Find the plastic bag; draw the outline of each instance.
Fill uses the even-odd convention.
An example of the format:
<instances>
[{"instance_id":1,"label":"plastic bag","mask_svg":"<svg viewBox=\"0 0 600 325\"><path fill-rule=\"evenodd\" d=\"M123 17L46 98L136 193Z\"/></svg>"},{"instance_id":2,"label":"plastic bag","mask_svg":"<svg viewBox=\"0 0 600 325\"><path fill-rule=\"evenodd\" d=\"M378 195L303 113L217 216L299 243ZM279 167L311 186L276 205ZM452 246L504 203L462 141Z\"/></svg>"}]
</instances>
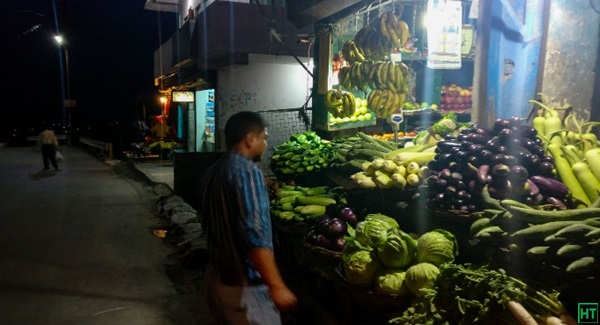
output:
<instances>
[{"instance_id":1,"label":"plastic bag","mask_svg":"<svg viewBox=\"0 0 600 325\"><path fill-rule=\"evenodd\" d=\"M55 160L58 161L63 161L63 158L64 160L62 153L61 155L60 151L56 150L55 155Z\"/></svg>"}]
</instances>

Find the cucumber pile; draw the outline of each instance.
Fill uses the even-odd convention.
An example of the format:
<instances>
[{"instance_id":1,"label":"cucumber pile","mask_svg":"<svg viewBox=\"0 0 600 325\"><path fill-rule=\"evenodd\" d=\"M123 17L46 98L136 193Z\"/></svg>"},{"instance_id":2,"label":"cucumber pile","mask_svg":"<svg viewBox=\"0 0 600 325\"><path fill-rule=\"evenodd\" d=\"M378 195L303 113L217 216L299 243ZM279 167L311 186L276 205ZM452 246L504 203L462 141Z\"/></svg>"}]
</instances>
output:
<instances>
[{"instance_id":1,"label":"cucumber pile","mask_svg":"<svg viewBox=\"0 0 600 325\"><path fill-rule=\"evenodd\" d=\"M571 203L567 197L568 191L564 184L554 179L554 158L547 156L534 128L524 123L521 118L516 118L496 120L491 130L475 125L461 131L457 137L449 135L437 143L436 157L428 164L430 175L420 189L418 196L428 206L443 210L454 210L466 213L481 211L483 207L482 189L486 185L492 198L500 200L511 199L531 206L553 204L560 208L570 207Z\"/></svg>"},{"instance_id":2,"label":"cucumber pile","mask_svg":"<svg viewBox=\"0 0 600 325\"><path fill-rule=\"evenodd\" d=\"M289 221L313 223L318 217L326 213L327 206L332 205L345 204L346 201L343 188L330 188L326 186L314 187L310 188L306 187L285 185L281 187L275 194L276 198L271 201L271 215L281 220Z\"/></svg>"}]
</instances>

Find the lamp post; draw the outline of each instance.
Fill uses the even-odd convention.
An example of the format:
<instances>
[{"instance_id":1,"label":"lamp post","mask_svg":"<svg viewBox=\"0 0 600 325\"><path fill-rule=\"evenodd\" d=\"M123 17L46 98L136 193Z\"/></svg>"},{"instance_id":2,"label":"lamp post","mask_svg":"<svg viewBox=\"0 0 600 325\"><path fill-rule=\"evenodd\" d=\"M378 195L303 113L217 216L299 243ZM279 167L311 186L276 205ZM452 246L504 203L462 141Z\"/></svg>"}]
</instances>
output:
<instances>
[{"instance_id":1,"label":"lamp post","mask_svg":"<svg viewBox=\"0 0 600 325\"><path fill-rule=\"evenodd\" d=\"M68 48L64 45L65 41L61 35L56 35L54 38L60 48L64 50L65 56L65 63L66 85L66 98L65 96L64 87L63 90L63 116L66 111L68 111L68 133L67 140L69 145L73 144L72 143L72 117L70 108L73 107L71 98L70 83L69 53ZM62 69L62 59L61 61L61 71ZM64 117L63 122L64 124Z\"/></svg>"}]
</instances>

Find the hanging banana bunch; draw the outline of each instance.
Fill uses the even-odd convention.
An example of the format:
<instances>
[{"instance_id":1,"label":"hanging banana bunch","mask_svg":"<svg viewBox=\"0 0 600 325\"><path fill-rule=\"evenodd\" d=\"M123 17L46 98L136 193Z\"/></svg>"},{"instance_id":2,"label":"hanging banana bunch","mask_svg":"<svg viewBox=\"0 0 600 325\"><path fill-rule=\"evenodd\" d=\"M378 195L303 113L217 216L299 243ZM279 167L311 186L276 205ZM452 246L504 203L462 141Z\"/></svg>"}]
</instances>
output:
<instances>
[{"instance_id":1,"label":"hanging banana bunch","mask_svg":"<svg viewBox=\"0 0 600 325\"><path fill-rule=\"evenodd\" d=\"M325 100L325 105L327 109L334 117L338 118L351 117L355 113L356 109L356 100L353 94L349 92L342 92L341 90L331 89L326 93Z\"/></svg>"}]
</instances>

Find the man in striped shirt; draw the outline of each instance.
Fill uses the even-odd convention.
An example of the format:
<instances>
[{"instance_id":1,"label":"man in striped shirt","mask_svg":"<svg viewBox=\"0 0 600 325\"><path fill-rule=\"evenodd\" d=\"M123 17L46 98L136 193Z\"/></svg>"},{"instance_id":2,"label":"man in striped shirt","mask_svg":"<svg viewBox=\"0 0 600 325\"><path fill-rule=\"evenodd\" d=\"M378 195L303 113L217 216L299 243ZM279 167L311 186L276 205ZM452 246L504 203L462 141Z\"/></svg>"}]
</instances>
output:
<instances>
[{"instance_id":1,"label":"man in striped shirt","mask_svg":"<svg viewBox=\"0 0 600 325\"><path fill-rule=\"evenodd\" d=\"M203 219L210 257L210 265L207 274L208 297L211 309L218 324L281 324L280 311L289 311L294 309L297 299L293 292L285 284L276 265L273 251L272 230L269 212L269 196L263 173L256 163L261 160L267 146L267 125L259 114L245 111L236 114L230 117L225 127L226 153L206 171L202 179L200 212Z\"/></svg>"}]
</instances>

